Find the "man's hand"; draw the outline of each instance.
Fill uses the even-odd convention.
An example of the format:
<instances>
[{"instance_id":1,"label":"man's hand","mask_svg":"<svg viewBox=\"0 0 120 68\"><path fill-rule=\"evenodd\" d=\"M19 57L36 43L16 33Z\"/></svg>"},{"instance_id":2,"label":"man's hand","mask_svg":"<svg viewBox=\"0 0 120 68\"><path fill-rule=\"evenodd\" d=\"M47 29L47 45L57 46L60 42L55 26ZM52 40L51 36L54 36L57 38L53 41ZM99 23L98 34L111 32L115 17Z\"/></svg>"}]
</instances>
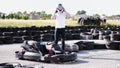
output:
<instances>
[{"instance_id":1,"label":"man's hand","mask_svg":"<svg viewBox=\"0 0 120 68\"><path fill-rule=\"evenodd\" d=\"M57 11L57 8L54 13L51 17L51 19L56 19L56 15L55 15Z\"/></svg>"}]
</instances>

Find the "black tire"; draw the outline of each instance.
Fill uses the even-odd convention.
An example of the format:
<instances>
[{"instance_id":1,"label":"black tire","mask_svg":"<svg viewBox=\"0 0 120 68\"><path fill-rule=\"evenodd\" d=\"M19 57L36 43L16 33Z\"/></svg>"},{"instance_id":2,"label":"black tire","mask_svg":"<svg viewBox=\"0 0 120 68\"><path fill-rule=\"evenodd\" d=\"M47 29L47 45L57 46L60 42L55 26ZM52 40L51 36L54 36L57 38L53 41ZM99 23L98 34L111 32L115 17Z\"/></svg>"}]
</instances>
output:
<instances>
[{"instance_id":1,"label":"black tire","mask_svg":"<svg viewBox=\"0 0 120 68\"><path fill-rule=\"evenodd\" d=\"M17 58L21 60L25 59L23 57L23 54L24 56L23 52L16 51L15 53Z\"/></svg>"},{"instance_id":2,"label":"black tire","mask_svg":"<svg viewBox=\"0 0 120 68\"><path fill-rule=\"evenodd\" d=\"M94 44L93 46L94 42L84 42L83 44L83 48L86 50L90 50L94 49Z\"/></svg>"},{"instance_id":3,"label":"black tire","mask_svg":"<svg viewBox=\"0 0 120 68\"><path fill-rule=\"evenodd\" d=\"M34 35L36 36L32 36L32 39L35 41L39 41L37 42L41 41L40 36L41 35Z\"/></svg>"},{"instance_id":4,"label":"black tire","mask_svg":"<svg viewBox=\"0 0 120 68\"><path fill-rule=\"evenodd\" d=\"M31 36L22 36L22 40L32 40Z\"/></svg>"},{"instance_id":5,"label":"black tire","mask_svg":"<svg viewBox=\"0 0 120 68\"><path fill-rule=\"evenodd\" d=\"M79 40L80 38L80 34L78 33L74 34L72 34L72 40Z\"/></svg>"},{"instance_id":6,"label":"black tire","mask_svg":"<svg viewBox=\"0 0 120 68\"><path fill-rule=\"evenodd\" d=\"M93 46L94 42L85 41L87 42L85 42L81 41L74 44L77 44L79 46L79 50L90 50L94 49L94 44Z\"/></svg>"},{"instance_id":7,"label":"black tire","mask_svg":"<svg viewBox=\"0 0 120 68\"><path fill-rule=\"evenodd\" d=\"M82 45L80 45L84 43L81 41L76 43L74 43L78 45L79 49L79 50L83 50L83 46Z\"/></svg>"},{"instance_id":8,"label":"black tire","mask_svg":"<svg viewBox=\"0 0 120 68\"><path fill-rule=\"evenodd\" d=\"M94 44L94 49L107 49L105 45L106 44L100 44L94 43L93 46Z\"/></svg>"},{"instance_id":9,"label":"black tire","mask_svg":"<svg viewBox=\"0 0 120 68\"><path fill-rule=\"evenodd\" d=\"M51 61L50 60L51 58L49 54L46 54L44 57L44 62L46 63L50 63Z\"/></svg>"},{"instance_id":10,"label":"black tire","mask_svg":"<svg viewBox=\"0 0 120 68\"><path fill-rule=\"evenodd\" d=\"M118 50L119 48L119 43L113 42L108 42L107 44L106 42L106 47L107 49Z\"/></svg>"},{"instance_id":11,"label":"black tire","mask_svg":"<svg viewBox=\"0 0 120 68\"><path fill-rule=\"evenodd\" d=\"M72 34L70 33L66 33L65 38L67 40L72 40L73 38L72 39Z\"/></svg>"},{"instance_id":12,"label":"black tire","mask_svg":"<svg viewBox=\"0 0 120 68\"><path fill-rule=\"evenodd\" d=\"M9 63L1 63L0 66L0 68L13 68L15 67L11 64Z\"/></svg>"},{"instance_id":13,"label":"black tire","mask_svg":"<svg viewBox=\"0 0 120 68\"><path fill-rule=\"evenodd\" d=\"M41 37L41 41L53 41L54 39L54 35L52 34L42 34Z\"/></svg>"},{"instance_id":14,"label":"black tire","mask_svg":"<svg viewBox=\"0 0 120 68\"><path fill-rule=\"evenodd\" d=\"M9 36L3 36L3 42L6 44L10 44L14 42L13 37Z\"/></svg>"},{"instance_id":15,"label":"black tire","mask_svg":"<svg viewBox=\"0 0 120 68\"><path fill-rule=\"evenodd\" d=\"M54 56L51 56L50 62L53 63L57 64L63 62L61 60L63 59L61 59L56 55L52 55Z\"/></svg>"},{"instance_id":16,"label":"black tire","mask_svg":"<svg viewBox=\"0 0 120 68\"><path fill-rule=\"evenodd\" d=\"M23 42L22 37L20 37L14 36L13 39L14 39L14 43L22 43Z\"/></svg>"}]
</instances>

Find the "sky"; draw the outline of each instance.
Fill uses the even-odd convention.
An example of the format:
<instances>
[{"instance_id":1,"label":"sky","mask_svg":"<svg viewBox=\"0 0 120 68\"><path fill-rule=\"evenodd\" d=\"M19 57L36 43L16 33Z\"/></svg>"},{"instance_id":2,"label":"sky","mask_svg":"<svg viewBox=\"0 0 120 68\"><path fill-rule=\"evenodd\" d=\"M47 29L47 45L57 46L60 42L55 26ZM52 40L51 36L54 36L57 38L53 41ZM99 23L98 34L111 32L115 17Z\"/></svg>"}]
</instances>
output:
<instances>
[{"instance_id":1,"label":"sky","mask_svg":"<svg viewBox=\"0 0 120 68\"><path fill-rule=\"evenodd\" d=\"M107 15L111 15L120 14L120 0L0 0L0 12L8 13L22 11L20 12L27 11L29 14L29 12L34 11L46 11L46 13L48 13L53 14L55 10L55 9L60 2L64 7L65 7L66 11L70 13L71 14L76 14L77 11L81 10L85 10L87 13L87 15L99 14L100 15L104 14Z\"/></svg>"}]
</instances>

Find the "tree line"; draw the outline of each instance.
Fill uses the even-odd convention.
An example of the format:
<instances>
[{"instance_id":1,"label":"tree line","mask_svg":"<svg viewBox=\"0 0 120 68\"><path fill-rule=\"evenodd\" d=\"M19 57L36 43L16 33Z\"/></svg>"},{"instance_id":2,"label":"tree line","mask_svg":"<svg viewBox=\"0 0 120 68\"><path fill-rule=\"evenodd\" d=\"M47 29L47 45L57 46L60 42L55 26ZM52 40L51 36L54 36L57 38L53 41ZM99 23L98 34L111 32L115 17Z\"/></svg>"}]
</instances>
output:
<instances>
[{"instance_id":1,"label":"tree line","mask_svg":"<svg viewBox=\"0 0 120 68\"><path fill-rule=\"evenodd\" d=\"M51 14L48 14L44 11L39 12L33 11L29 13L27 13L27 11L22 12L18 11L20 12L5 14L7 13L0 12L0 19L18 19L29 20L30 19L29 15L30 17L30 14L36 14L40 16L40 19L47 20L45 19L50 19L51 18Z\"/></svg>"},{"instance_id":2,"label":"tree line","mask_svg":"<svg viewBox=\"0 0 120 68\"><path fill-rule=\"evenodd\" d=\"M0 19L18 19L29 20L30 19L29 15L32 14L36 14L40 16L40 19L47 20L45 19L50 19L52 14L48 14L44 11L38 11L40 12L33 11L29 13L27 11L21 12L19 11L15 13L11 13L7 14L2 12L0 12ZM120 19L120 14L117 15L107 16L104 14L102 14L108 18L106 19L115 19L113 18L117 19L115 18ZM79 12L78 10L74 16L85 14L87 15L87 12L84 10L79 10ZM89 16L92 17L102 17L98 14L94 14L93 16ZM75 18L73 17L72 17L73 19Z\"/></svg>"},{"instance_id":3,"label":"tree line","mask_svg":"<svg viewBox=\"0 0 120 68\"><path fill-rule=\"evenodd\" d=\"M119 14L108 16L104 14L102 14L102 16L98 14L94 14L94 15L88 17L92 18L97 17L102 18L103 15L104 17L105 15L106 19L119 20L120 20L120 14ZM81 10L77 11L76 15L80 15L85 14L87 15L87 12L84 10Z\"/></svg>"}]
</instances>

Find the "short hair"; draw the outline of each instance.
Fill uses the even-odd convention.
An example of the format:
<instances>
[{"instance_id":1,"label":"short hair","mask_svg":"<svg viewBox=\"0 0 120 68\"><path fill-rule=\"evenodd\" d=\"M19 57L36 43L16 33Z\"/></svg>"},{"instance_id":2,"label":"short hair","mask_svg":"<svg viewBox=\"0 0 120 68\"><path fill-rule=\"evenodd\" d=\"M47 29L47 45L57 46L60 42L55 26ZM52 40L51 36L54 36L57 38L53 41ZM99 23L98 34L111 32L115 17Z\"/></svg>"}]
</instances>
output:
<instances>
[{"instance_id":1,"label":"short hair","mask_svg":"<svg viewBox=\"0 0 120 68\"><path fill-rule=\"evenodd\" d=\"M63 8L62 4L58 4L58 5L57 9L62 10L63 10Z\"/></svg>"}]
</instances>

